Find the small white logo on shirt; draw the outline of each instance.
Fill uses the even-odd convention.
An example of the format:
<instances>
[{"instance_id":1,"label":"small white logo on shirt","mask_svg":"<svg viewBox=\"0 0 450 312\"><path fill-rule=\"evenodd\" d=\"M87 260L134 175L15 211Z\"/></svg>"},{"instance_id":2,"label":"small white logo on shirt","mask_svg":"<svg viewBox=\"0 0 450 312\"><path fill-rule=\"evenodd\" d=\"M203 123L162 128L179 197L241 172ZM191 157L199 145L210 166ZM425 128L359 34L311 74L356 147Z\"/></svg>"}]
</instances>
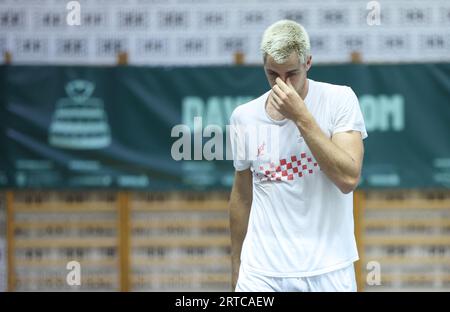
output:
<instances>
[{"instance_id":1,"label":"small white logo on shirt","mask_svg":"<svg viewBox=\"0 0 450 312\"><path fill-rule=\"evenodd\" d=\"M264 143L258 147L257 152L257 156L258 158L264 155L264 153L265 143Z\"/></svg>"}]
</instances>

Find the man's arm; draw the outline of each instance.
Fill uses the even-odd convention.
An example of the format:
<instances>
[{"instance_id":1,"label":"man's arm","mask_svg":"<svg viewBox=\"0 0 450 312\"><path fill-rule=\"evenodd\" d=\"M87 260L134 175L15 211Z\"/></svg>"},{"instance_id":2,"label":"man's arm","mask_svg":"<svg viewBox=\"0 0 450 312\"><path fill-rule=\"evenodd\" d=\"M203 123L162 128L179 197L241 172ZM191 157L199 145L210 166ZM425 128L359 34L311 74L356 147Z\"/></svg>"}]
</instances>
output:
<instances>
[{"instance_id":1,"label":"man's arm","mask_svg":"<svg viewBox=\"0 0 450 312\"><path fill-rule=\"evenodd\" d=\"M233 185L230 197L229 205L230 219L231 245L232 275L232 289L234 290L237 282L240 264L240 258L242 246L247 230L248 223L252 200L252 174L250 169L240 171L236 171Z\"/></svg>"},{"instance_id":2,"label":"man's arm","mask_svg":"<svg viewBox=\"0 0 450 312\"><path fill-rule=\"evenodd\" d=\"M364 150L362 140L361 133L357 131L351 131L334 134L331 139L325 135L312 117L312 121L306 117L297 122L297 126L302 134L307 144L322 170L335 184L343 193L347 194L354 190L358 184L360 177Z\"/></svg>"},{"instance_id":3,"label":"man's arm","mask_svg":"<svg viewBox=\"0 0 450 312\"><path fill-rule=\"evenodd\" d=\"M281 114L295 122L304 139L322 170L343 193L349 193L355 189L359 181L361 170L364 150L361 133L357 131L351 131L334 134L331 139L324 134L312 115L307 109L302 99L294 89L288 80L286 85L281 79L277 78L277 85L273 86L274 95L272 100L272 104Z\"/></svg>"}]
</instances>

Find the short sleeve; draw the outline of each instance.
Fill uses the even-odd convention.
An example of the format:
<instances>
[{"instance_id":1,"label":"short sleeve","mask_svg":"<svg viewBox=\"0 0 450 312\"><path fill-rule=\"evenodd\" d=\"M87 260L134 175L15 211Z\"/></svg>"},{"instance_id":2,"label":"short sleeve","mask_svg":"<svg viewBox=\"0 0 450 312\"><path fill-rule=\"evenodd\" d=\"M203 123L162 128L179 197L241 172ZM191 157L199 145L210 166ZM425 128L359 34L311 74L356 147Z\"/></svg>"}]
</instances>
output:
<instances>
[{"instance_id":1,"label":"short sleeve","mask_svg":"<svg viewBox=\"0 0 450 312\"><path fill-rule=\"evenodd\" d=\"M344 95L342 96L342 100L340 100L336 107L333 120L333 129L332 133L333 135L340 132L352 131L358 131L361 133L362 139L365 139L368 135L366 130L364 121L357 96L351 88L345 87Z\"/></svg>"},{"instance_id":2,"label":"short sleeve","mask_svg":"<svg viewBox=\"0 0 450 312\"><path fill-rule=\"evenodd\" d=\"M247 169L251 167L251 162L246 155L246 142L245 125L240 122L235 110L232 114L230 118L230 138L231 148L233 160L233 165L236 171L242 171Z\"/></svg>"}]
</instances>

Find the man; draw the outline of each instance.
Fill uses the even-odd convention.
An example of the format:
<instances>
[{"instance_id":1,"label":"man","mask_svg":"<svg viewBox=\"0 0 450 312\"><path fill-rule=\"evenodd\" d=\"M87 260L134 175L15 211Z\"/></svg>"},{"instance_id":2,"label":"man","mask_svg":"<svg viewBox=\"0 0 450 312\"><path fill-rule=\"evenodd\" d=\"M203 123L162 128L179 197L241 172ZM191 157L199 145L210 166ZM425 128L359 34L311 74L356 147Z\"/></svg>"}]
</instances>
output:
<instances>
[{"instance_id":1,"label":"man","mask_svg":"<svg viewBox=\"0 0 450 312\"><path fill-rule=\"evenodd\" d=\"M236 158L236 149L233 150L235 177L229 203L230 213L232 268L232 286L237 291L357 291L353 263L358 257L354 234L353 213L353 192L360 178L363 156L363 140L367 135L358 100L351 88L314 81L306 77L312 63L309 38L304 28L299 24L292 21L282 20L270 26L264 33L261 44L265 71L271 90L254 100L236 108L229 119L234 128L241 126L270 126L279 130L279 144L278 148L279 158L274 160L267 156L269 143L263 136L257 135L257 156L254 160ZM243 151L250 148L246 140L246 146L239 146Z\"/></svg>"}]
</instances>

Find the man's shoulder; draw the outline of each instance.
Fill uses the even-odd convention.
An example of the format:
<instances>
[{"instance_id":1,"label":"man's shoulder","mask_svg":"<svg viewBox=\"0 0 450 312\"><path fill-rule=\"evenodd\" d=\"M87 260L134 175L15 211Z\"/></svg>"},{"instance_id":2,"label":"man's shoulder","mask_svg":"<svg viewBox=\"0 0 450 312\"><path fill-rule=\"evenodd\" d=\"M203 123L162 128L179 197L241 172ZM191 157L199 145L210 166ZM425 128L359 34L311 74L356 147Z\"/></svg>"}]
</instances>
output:
<instances>
[{"instance_id":1,"label":"man's shoulder","mask_svg":"<svg viewBox=\"0 0 450 312\"><path fill-rule=\"evenodd\" d=\"M321 92L330 95L335 95L338 93L342 94L346 94L353 93L353 92L352 88L346 85L341 85L318 81L310 81L310 83L312 82L315 88Z\"/></svg>"},{"instance_id":2,"label":"man's shoulder","mask_svg":"<svg viewBox=\"0 0 450 312\"><path fill-rule=\"evenodd\" d=\"M245 116L250 116L257 113L258 106L267 96L267 92L260 96L248 102L238 105L233 111L231 115L231 118L237 118Z\"/></svg>"}]
</instances>

